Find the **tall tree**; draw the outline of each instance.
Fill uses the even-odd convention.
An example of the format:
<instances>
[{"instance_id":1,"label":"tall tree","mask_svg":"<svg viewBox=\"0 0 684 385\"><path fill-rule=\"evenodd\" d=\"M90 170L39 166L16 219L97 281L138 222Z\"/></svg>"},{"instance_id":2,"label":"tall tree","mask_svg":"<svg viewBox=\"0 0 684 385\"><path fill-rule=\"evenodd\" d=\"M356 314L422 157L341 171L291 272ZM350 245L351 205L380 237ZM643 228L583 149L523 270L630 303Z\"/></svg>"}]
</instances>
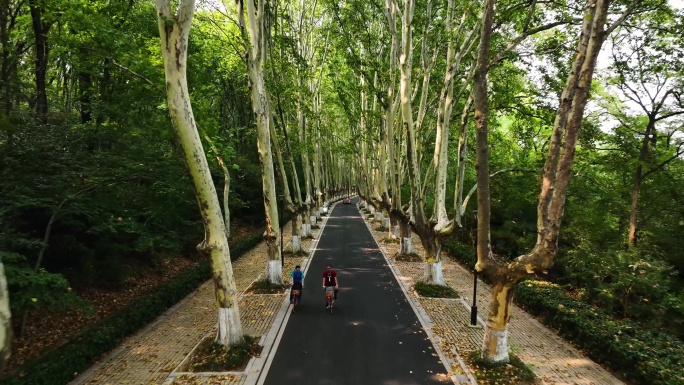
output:
<instances>
[{"instance_id":1,"label":"tall tree","mask_svg":"<svg viewBox=\"0 0 684 385\"><path fill-rule=\"evenodd\" d=\"M537 242L532 250L510 262L501 262L495 259L491 249L490 232L490 217L487 90L487 77L489 42L494 11L494 0L486 0L474 91L475 120L477 129L477 169L478 199L477 270L482 272L493 282L491 303L487 320L482 352L484 358L497 362L509 361L508 346L508 324L515 285L531 274L544 271L551 267L558 247L558 239L578 136L596 65L598 54L606 37L630 15L641 2L634 2L622 10L622 14L610 24L606 24L611 0L587 0L576 53L560 99L560 105L557 111L544 168L537 210Z\"/></svg>"},{"instance_id":2,"label":"tall tree","mask_svg":"<svg viewBox=\"0 0 684 385\"><path fill-rule=\"evenodd\" d=\"M283 280L281 262L279 257L280 243L280 233L273 160L271 129L272 121L270 99L266 86L264 68L267 56L266 46L265 11L269 1L260 1L255 5L254 0L246 0L246 8L248 23L249 44L247 46L247 61L253 112L256 120L257 138L257 146L261 165L264 206L266 217L266 229L265 238L269 260L266 269L266 277L272 284L281 284ZM241 26L244 26L243 1L237 0L238 16Z\"/></svg>"},{"instance_id":3,"label":"tall tree","mask_svg":"<svg viewBox=\"0 0 684 385\"><path fill-rule=\"evenodd\" d=\"M2 260L0 260L0 373L4 368L10 356L11 348L12 329L9 294L7 288L7 280L5 274L4 266Z\"/></svg>"},{"instance_id":4,"label":"tall tree","mask_svg":"<svg viewBox=\"0 0 684 385\"><path fill-rule=\"evenodd\" d=\"M157 17L166 82L169 113L195 188L196 196L205 227L205 238L197 248L210 256L218 310L218 334L216 340L223 345L231 345L244 340L237 301L237 292L233 276L229 248L217 193L211 175L199 135L192 110L187 82L187 67L188 39L193 19L195 0L181 0L176 9L172 9L173 2L169 0L156 0Z\"/></svg>"},{"instance_id":5,"label":"tall tree","mask_svg":"<svg viewBox=\"0 0 684 385\"><path fill-rule=\"evenodd\" d=\"M680 92L683 85L681 77L684 70L681 61L682 47L678 47L672 36L655 37L655 29L636 32L631 28L625 28L625 32L612 39L612 54L616 76L612 81L619 91L620 102L632 102L645 117L644 128L631 127L626 115L627 110L624 105L618 110L613 109L612 113L625 128L631 129L641 141L638 158L634 173L631 195L628 237L628 246L636 246L638 239L639 193L642 185L647 178L684 153L684 142L673 140L677 132L684 130L676 124L672 127L667 127L668 120L673 120L684 114L684 101ZM659 26L658 30L661 35L670 28L658 18ZM664 155L658 156L656 147L660 141L665 147ZM648 19L641 23L648 24Z\"/></svg>"},{"instance_id":6,"label":"tall tree","mask_svg":"<svg viewBox=\"0 0 684 385\"><path fill-rule=\"evenodd\" d=\"M29 4L34 37L35 72L34 70L36 92L35 105L37 116L40 122L46 124L48 120L48 107L47 88L46 88L49 52L48 32L52 26L53 22L46 17L46 8L43 0L30 0Z\"/></svg>"}]
</instances>

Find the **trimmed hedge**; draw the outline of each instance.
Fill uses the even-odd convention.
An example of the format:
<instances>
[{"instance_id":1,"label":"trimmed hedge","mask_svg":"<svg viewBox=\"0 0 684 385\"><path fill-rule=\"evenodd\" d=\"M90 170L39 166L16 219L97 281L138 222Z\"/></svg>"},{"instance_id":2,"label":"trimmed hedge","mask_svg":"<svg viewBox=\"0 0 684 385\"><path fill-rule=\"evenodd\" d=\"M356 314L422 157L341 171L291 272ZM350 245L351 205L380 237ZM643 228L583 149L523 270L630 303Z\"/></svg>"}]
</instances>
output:
<instances>
[{"instance_id":1,"label":"trimmed hedge","mask_svg":"<svg viewBox=\"0 0 684 385\"><path fill-rule=\"evenodd\" d=\"M204 260L199 265L187 270L174 279L159 285L149 293L138 298L114 314L96 324L86 328L67 342L18 368L0 382L7 385L17 385L21 384L42 385L65 384L72 380L76 375L89 367L95 359L110 351L130 335L136 332L191 293L211 276L210 261ZM235 260L262 241L263 228L254 233L231 244L231 260Z\"/></svg>"},{"instance_id":2,"label":"trimmed hedge","mask_svg":"<svg viewBox=\"0 0 684 385\"><path fill-rule=\"evenodd\" d=\"M581 349L585 349L591 358L607 366L639 384L669 385L684 384L684 368L681 364L684 360L684 344L673 336L656 330L648 329L630 320L617 320L606 312L596 308L580 298L573 298L562 286L542 281L527 281L521 283L516 290L517 302L533 314L542 318L545 324L558 330L559 334L572 341Z\"/></svg>"},{"instance_id":3,"label":"trimmed hedge","mask_svg":"<svg viewBox=\"0 0 684 385\"><path fill-rule=\"evenodd\" d=\"M584 349L593 360L603 364L638 384L667 385L684 384L684 344L673 336L659 331L650 329L631 320L617 320L610 314L593 306L581 298L572 297L566 289L559 285L544 281L524 281L516 287L516 302L532 314L541 318L545 325L556 329L560 335L571 341L580 349ZM442 245L452 255L469 266L474 266L476 255L473 247L450 240Z\"/></svg>"}]
</instances>

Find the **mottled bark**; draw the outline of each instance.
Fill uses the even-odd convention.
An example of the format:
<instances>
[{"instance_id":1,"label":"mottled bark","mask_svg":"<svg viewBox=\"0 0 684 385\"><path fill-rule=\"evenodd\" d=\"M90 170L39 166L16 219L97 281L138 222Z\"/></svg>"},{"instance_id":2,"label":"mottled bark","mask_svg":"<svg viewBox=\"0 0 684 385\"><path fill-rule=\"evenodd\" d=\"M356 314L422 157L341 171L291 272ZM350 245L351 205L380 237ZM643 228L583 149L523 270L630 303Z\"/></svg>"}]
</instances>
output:
<instances>
[{"instance_id":1,"label":"mottled bark","mask_svg":"<svg viewBox=\"0 0 684 385\"><path fill-rule=\"evenodd\" d=\"M219 201L196 125L190 101L187 83L187 60L188 38L194 12L194 0L181 0L176 12L172 12L170 0L156 0L157 18L160 35L161 49L164 65L169 113L184 156L194 187L205 229L205 237L198 249L211 257L212 279L215 289L215 296L218 307L218 317L219 323L217 342L227 346L243 341L243 334L237 302L237 292L233 276L228 244Z\"/></svg>"},{"instance_id":2,"label":"mottled bark","mask_svg":"<svg viewBox=\"0 0 684 385\"><path fill-rule=\"evenodd\" d=\"M0 262L0 372L3 370L10 357L11 350L12 330L9 292L8 291L4 267L1 259Z\"/></svg>"},{"instance_id":3,"label":"mottled bark","mask_svg":"<svg viewBox=\"0 0 684 385\"><path fill-rule=\"evenodd\" d=\"M280 235L279 220L271 143L271 121L270 104L264 79L265 49L265 32L264 28L265 8L267 1L260 1L255 5L254 0L246 0L246 7L249 35L249 45L247 45L247 63L250 85L252 108L256 122L257 138L257 148L261 165L263 198L266 221L266 228L265 239L269 261L266 267L266 275L272 284L281 284L283 280L280 259Z\"/></svg>"},{"instance_id":4,"label":"mottled bark","mask_svg":"<svg viewBox=\"0 0 684 385\"><path fill-rule=\"evenodd\" d=\"M587 2L578 48L569 73L556 116L551 141L545 163L539 200L537 228L538 236L536 244L530 252L506 264L494 261L491 251L489 225L488 160L486 132L487 110L486 69L488 39L491 32L491 15L493 11L493 0L487 0L485 4L485 15L474 90L475 119L478 132L477 151L478 191L478 235L477 242L478 262L475 269L482 272L494 283L482 353L483 357L491 361L504 362L508 360L507 327L515 285L531 274L551 268L556 253L558 238L578 135L587 101L598 54L608 32L614 29L616 24L625 20L627 12L610 26L605 26L610 0L592 0Z\"/></svg>"},{"instance_id":5,"label":"mottled bark","mask_svg":"<svg viewBox=\"0 0 684 385\"><path fill-rule=\"evenodd\" d=\"M45 10L42 4L37 0L30 0L29 5L34 37L34 53L35 57L34 70L36 95L35 102L36 113L39 121L46 125L48 121L48 104L46 86L46 80L49 52L48 37L47 35L52 23L47 23L44 19Z\"/></svg>"}]
</instances>

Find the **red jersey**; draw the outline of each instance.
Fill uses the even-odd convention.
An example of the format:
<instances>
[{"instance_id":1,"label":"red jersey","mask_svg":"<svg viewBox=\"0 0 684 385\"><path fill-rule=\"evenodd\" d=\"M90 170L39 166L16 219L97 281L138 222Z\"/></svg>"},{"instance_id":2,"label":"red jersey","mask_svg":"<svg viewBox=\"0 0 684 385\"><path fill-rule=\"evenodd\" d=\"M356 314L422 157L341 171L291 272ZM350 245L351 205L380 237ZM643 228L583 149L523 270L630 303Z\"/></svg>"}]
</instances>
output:
<instances>
[{"instance_id":1,"label":"red jersey","mask_svg":"<svg viewBox=\"0 0 684 385\"><path fill-rule=\"evenodd\" d=\"M333 270L327 270L323 272L322 276L325 280L325 286L335 286L336 284L336 272Z\"/></svg>"}]
</instances>

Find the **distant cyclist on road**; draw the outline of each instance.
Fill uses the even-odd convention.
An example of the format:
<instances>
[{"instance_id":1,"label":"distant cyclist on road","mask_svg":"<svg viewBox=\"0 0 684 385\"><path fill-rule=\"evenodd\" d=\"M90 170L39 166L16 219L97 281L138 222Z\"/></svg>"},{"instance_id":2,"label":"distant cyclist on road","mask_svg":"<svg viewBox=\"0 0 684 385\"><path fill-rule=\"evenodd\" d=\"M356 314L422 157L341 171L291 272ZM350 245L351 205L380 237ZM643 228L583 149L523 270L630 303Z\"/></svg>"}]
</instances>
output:
<instances>
[{"instance_id":1,"label":"distant cyclist on road","mask_svg":"<svg viewBox=\"0 0 684 385\"><path fill-rule=\"evenodd\" d=\"M324 289L327 287L334 287L334 299L337 300L338 293L339 289L336 271L332 270L332 265L328 265L325 271L323 272L322 277L323 278L322 283ZM326 308L328 305L326 302Z\"/></svg>"},{"instance_id":2,"label":"distant cyclist on road","mask_svg":"<svg viewBox=\"0 0 684 385\"><path fill-rule=\"evenodd\" d=\"M290 297L290 304L293 300L292 290L299 290L299 302L301 302L304 285L303 284L304 278L304 274L299 265L298 264L292 272L291 272L290 276L292 280L292 285Z\"/></svg>"}]
</instances>

